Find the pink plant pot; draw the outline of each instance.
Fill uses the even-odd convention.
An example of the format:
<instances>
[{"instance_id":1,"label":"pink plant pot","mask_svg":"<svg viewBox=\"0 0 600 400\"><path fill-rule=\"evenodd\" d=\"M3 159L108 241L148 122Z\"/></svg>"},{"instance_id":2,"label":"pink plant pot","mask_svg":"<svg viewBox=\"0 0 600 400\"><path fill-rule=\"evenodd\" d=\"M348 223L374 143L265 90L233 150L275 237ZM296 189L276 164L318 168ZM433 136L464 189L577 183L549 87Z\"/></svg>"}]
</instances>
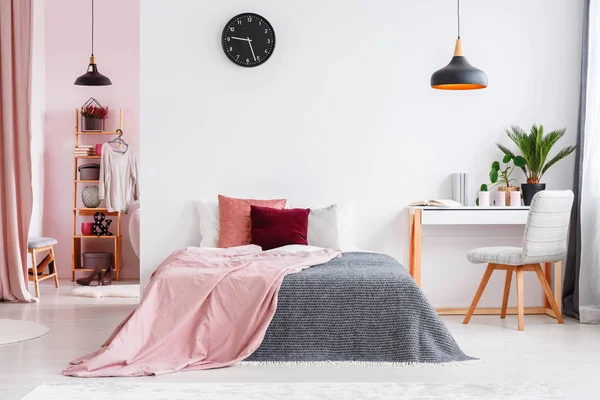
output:
<instances>
[{"instance_id":1,"label":"pink plant pot","mask_svg":"<svg viewBox=\"0 0 600 400\"><path fill-rule=\"evenodd\" d=\"M92 235L92 231L94 223L92 222L82 222L81 226L81 230L82 234L87 236Z\"/></svg>"},{"instance_id":2,"label":"pink plant pot","mask_svg":"<svg viewBox=\"0 0 600 400\"><path fill-rule=\"evenodd\" d=\"M100 156L102 151L102 143L95 145L95 149L96 155Z\"/></svg>"}]
</instances>

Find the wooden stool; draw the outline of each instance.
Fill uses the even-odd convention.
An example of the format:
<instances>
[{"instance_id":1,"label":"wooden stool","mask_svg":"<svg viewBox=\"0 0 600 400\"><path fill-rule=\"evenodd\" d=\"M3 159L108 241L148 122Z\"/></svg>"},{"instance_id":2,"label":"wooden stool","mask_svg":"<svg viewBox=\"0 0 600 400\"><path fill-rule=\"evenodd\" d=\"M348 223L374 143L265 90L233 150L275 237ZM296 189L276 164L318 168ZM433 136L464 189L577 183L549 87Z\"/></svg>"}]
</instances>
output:
<instances>
[{"instance_id":1,"label":"wooden stool","mask_svg":"<svg viewBox=\"0 0 600 400\"><path fill-rule=\"evenodd\" d=\"M39 297L39 282L53 277L55 282L55 287L59 289L59 284L53 246L58 243L56 239L44 237L39 238L31 238L28 242L28 253L31 254L32 266L33 268L28 269L29 277L28 275L29 282L34 282L35 288L35 293L36 297ZM36 253L42 252L47 251L49 252L43 260L38 265L36 261ZM48 274L44 274L42 273L48 266Z\"/></svg>"}]
</instances>

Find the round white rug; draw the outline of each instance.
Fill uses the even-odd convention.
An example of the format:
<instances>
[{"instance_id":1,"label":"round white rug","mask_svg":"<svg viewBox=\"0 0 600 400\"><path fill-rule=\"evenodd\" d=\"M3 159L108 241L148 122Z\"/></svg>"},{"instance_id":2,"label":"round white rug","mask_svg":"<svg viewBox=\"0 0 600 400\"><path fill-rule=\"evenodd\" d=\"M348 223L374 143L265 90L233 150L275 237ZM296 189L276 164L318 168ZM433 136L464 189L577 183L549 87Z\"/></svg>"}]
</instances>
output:
<instances>
[{"instance_id":1,"label":"round white rug","mask_svg":"<svg viewBox=\"0 0 600 400\"><path fill-rule=\"evenodd\" d=\"M5 319L0 319L0 345L6 345L20 342L34 339L44 335L50 330L47 326L32 321Z\"/></svg>"}]
</instances>

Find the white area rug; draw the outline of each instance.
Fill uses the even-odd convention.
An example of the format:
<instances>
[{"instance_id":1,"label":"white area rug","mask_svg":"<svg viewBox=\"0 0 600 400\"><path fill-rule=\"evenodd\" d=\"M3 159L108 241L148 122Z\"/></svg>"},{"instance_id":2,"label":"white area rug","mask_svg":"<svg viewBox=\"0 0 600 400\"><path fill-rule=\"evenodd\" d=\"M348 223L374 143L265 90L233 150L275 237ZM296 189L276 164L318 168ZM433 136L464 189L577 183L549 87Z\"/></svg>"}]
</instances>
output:
<instances>
[{"instance_id":1,"label":"white area rug","mask_svg":"<svg viewBox=\"0 0 600 400\"><path fill-rule=\"evenodd\" d=\"M46 334L50 329L46 326L32 321L5 319L0 319L0 345L5 345L29 340L37 338Z\"/></svg>"},{"instance_id":2,"label":"white area rug","mask_svg":"<svg viewBox=\"0 0 600 400\"><path fill-rule=\"evenodd\" d=\"M413 400L438 399L482 400L529 400L566 399L553 389L543 384L407 384L393 383L256 383L234 384L192 384L180 383L158 384L144 382L127 384L114 383L96 383L90 380L83 383L48 383L38 386L21 400L43 400L100 399L120 400L124 399L157 400L303 400L311 399L326 400L394 400L409 399Z\"/></svg>"},{"instance_id":3,"label":"white area rug","mask_svg":"<svg viewBox=\"0 0 600 400\"><path fill-rule=\"evenodd\" d=\"M106 286L83 286L73 289L71 293L73 296L97 298L106 297L131 298L138 298L140 293L140 285L108 285Z\"/></svg>"}]
</instances>

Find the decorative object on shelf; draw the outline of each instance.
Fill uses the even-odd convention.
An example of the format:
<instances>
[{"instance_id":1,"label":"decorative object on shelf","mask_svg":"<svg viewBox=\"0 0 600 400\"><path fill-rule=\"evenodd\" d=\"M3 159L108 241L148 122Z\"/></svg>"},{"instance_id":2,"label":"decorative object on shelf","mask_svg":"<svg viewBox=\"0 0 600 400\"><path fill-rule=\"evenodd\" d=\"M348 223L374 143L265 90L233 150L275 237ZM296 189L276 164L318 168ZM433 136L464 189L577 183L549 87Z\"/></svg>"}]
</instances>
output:
<instances>
[{"instance_id":1,"label":"decorative object on shelf","mask_svg":"<svg viewBox=\"0 0 600 400\"><path fill-rule=\"evenodd\" d=\"M100 164L95 163L93 164L85 164L78 167L79 172L80 176L80 180L97 180L99 179L100 169Z\"/></svg>"},{"instance_id":2,"label":"decorative object on shelf","mask_svg":"<svg viewBox=\"0 0 600 400\"><path fill-rule=\"evenodd\" d=\"M90 208L96 208L100 205L99 190L97 186L86 186L82 191L82 200L85 207Z\"/></svg>"},{"instance_id":3,"label":"decorative object on shelf","mask_svg":"<svg viewBox=\"0 0 600 400\"><path fill-rule=\"evenodd\" d=\"M481 207L489 207L490 205L490 197L486 187L486 191L483 190L479 192L479 196L477 201L477 205Z\"/></svg>"},{"instance_id":4,"label":"decorative object on shelf","mask_svg":"<svg viewBox=\"0 0 600 400\"><path fill-rule=\"evenodd\" d=\"M102 149L103 143L99 143L95 145L95 153L97 156L101 156L102 154Z\"/></svg>"},{"instance_id":5,"label":"decorative object on shelf","mask_svg":"<svg viewBox=\"0 0 600 400\"><path fill-rule=\"evenodd\" d=\"M524 157L505 154L501 162L505 164L505 169L502 169L499 161L493 161L489 174L491 185L482 184L479 191L488 191L492 188L498 186L498 191L504 192L505 199L504 203L510 206L510 192L519 190L518 186L511 186L511 182L517 182L516 180L511 178L513 172L515 167L521 167L525 165L525 161ZM512 161L513 165L510 165Z\"/></svg>"},{"instance_id":6,"label":"decorative object on shelf","mask_svg":"<svg viewBox=\"0 0 600 400\"><path fill-rule=\"evenodd\" d=\"M109 78L99 73L95 62L94 51L94 0L91 0L91 53L90 62L88 66L87 72L76 79L74 83L75 85L90 86L102 86L113 85Z\"/></svg>"},{"instance_id":7,"label":"decorative object on shelf","mask_svg":"<svg viewBox=\"0 0 600 400\"><path fill-rule=\"evenodd\" d=\"M506 202L506 198L505 194L501 191L498 191L494 193L494 205L498 207L503 207L507 205Z\"/></svg>"},{"instance_id":8,"label":"decorative object on shelf","mask_svg":"<svg viewBox=\"0 0 600 400\"><path fill-rule=\"evenodd\" d=\"M113 234L108 230L112 221L111 219L106 219L104 213L100 212L95 212L94 217L93 234L97 236L113 236Z\"/></svg>"},{"instance_id":9,"label":"decorative object on shelf","mask_svg":"<svg viewBox=\"0 0 600 400\"><path fill-rule=\"evenodd\" d=\"M529 206L533 197L536 193L545 189L545 183L540 183L540 180L550 167L575 151L576 146L568 146L559 151L552 159L546 161L550 151L557 141L565 135L566 128L555 130L544 136L543 126L539 125L533 124L528 135L520 126L512 125L510 130L506 131L508 136L517 146L522 155L517 157L510 149L496 142L496 145L505 155L513 158L522 157L525 161L524 165L518 165L523 171L527 178L527 183L521 185L523 195L524 205Z\"/></svg>"},{"instance_id":10,"label":"decorative object on shelf","mask_svg":"<svg viewBox=\"0 0 600 400\"><path fill-rule=\"evenodd\" d=\"M469 206L468 193L468 174L464 173L454 173L451 175L452 185L452 200L456 201L465 206Z\"/></svg>"},{"instance_id":11,"label":"decorative object on shelf","mask_svg":"<svg viewBox=\"0 0 600 400\"><path fill-rule=\"evenodd\" d=\"M510 192L510 200L508 204L509 206L513 207L517 207L521 206L521 192L519 191L514 191Z\"/></svg>"},{"instance_id":12,"label":"decorative object on shelf","mask_svg":"<svg viewBox=\"0 0 600 400\"><path fill-rule=\"evenodd\" d=\"M104 129L104 121L108 115L108 106L102 106L95 98L91 98L81 107L82 127L82 131L85 132L93 131L98 132L102 132Z\"/></svg>"},{"instance_id":13,"label":"decorative object on shelf","mask_svg":"<svg viewBox=\"0 0 600 400\"><path fill-rule=\"evenodd\" d=\"M92 222L82 222L81 225L81 229L82 235L89 236L91 236L93 232L93 227L94 223Z\"/></svg>"},{"instance_id":14,"label":"decorative object on shelf","mask_svg":"<svg viewBox=\"0 0 600 400\"><path fill-rule=\"evenodd\" d=\"M431 77L431 87L435 89L448 90L473 90L486 88L488 84L488 79L486 73L470 65L463 54L462 44L460 34L460 0L457 1L458 36L455 47L454 55L449 64L445 67L435 72Z\"/></svg>"},{"instance_id":15,"label":"decorative object on shelf","mask_svg":"<svg viewBox=\"0 0 600 400\"><path fill-rule=\"evenodd\" d=\"M263 17L253 13L243 13L232 18L225 26L222 33L222 46L226 55L231 61L237 65L245 67L252 67L260 65L267 61L273 53L275 45L275 33L270 23Z\"/></svg>"}]
</instances>

